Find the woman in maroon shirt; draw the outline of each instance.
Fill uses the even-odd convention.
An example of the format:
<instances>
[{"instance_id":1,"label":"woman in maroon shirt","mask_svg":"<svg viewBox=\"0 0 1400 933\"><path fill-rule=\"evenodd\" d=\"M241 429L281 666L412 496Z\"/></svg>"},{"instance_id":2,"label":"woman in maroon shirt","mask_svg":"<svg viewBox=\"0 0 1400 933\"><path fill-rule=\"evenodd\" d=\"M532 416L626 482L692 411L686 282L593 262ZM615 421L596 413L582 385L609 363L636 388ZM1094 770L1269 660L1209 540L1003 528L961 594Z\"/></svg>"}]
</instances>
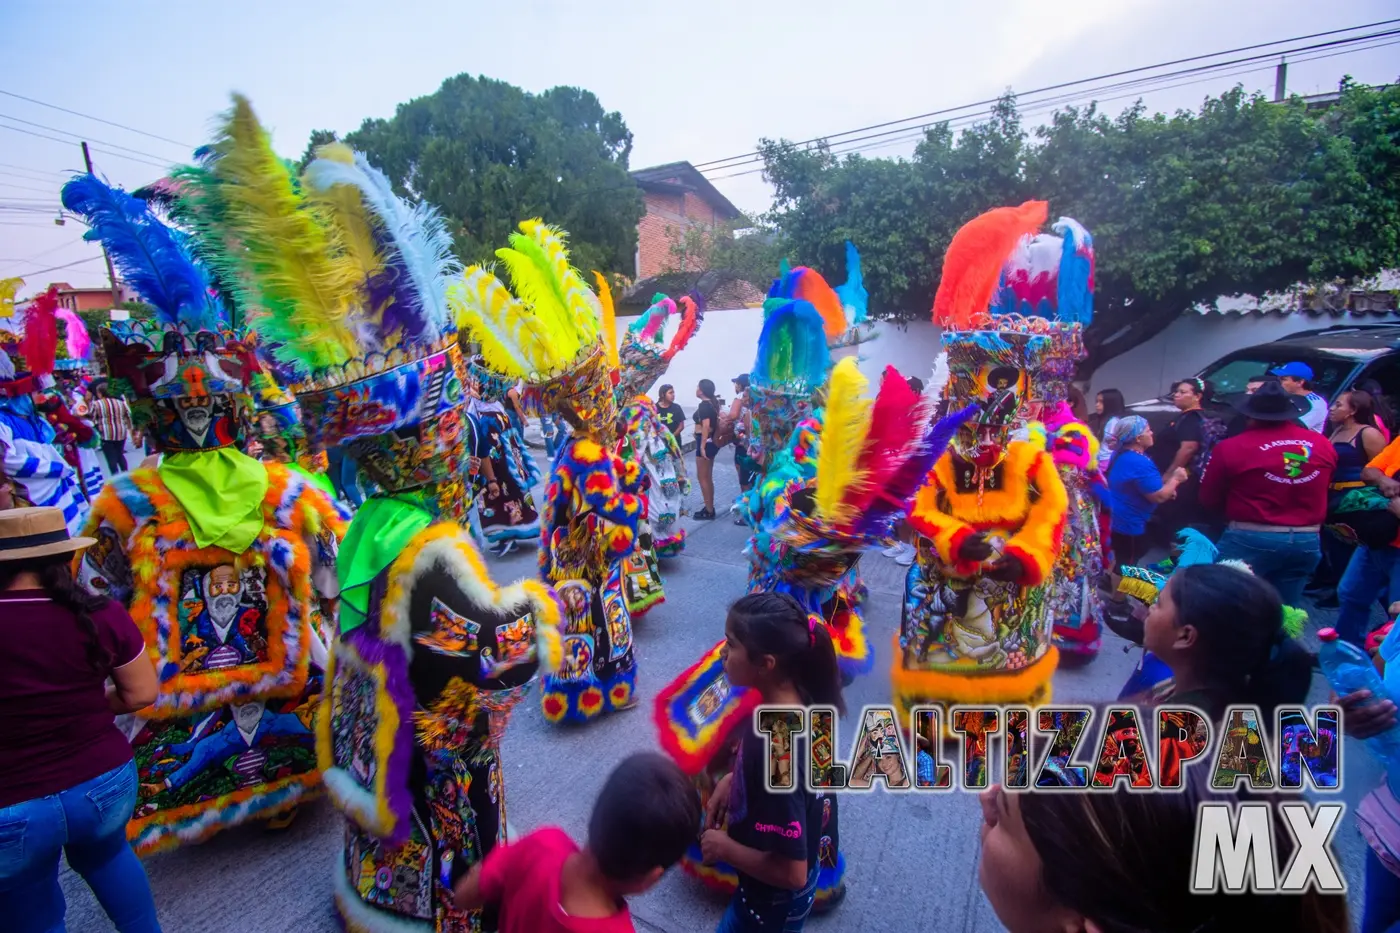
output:
<instances>
[{"instance_id":1,"label":"woman in maroon shirt","mask_svg":"<svg viewBox=\"0 0 1400 933\"><path fill-rule=\"evenodd\" d=\"M0 914L7 930L20 933L62 930L65 904L58 880L60 850L66 852L69 865L85 879L120 933L160 933L155 907L144 869L127 842L125 830L137 798L137 773L129 741L115 725L114 714L133 712L151 705L157 694L156 672L138 628L124 609L109 599L90 596L74 583L69 564L74 552L96 543L92 538L70 538L60 509L28 508L0 511Z\"/></svg>"}]
</instances>

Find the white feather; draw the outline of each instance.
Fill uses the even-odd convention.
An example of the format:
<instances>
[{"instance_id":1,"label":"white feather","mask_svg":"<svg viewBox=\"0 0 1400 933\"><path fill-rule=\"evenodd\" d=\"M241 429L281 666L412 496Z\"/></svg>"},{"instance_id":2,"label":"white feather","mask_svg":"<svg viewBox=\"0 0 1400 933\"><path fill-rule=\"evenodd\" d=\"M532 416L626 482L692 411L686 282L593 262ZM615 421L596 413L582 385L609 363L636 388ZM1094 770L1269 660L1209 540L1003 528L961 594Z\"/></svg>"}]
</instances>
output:
<instances>
[{"instance_id":1,"label":"white feather","mask_svg":"<svg viewBox=\"0 0 1400 933\"><path fill-rule=\"evenodd\" d=\"M933 368L925 388L925 396L934 399L938 399L942 397L951 375L948 363L948 355L946 351L940 351L934 362Z\"/></svg>"}]
</instances>

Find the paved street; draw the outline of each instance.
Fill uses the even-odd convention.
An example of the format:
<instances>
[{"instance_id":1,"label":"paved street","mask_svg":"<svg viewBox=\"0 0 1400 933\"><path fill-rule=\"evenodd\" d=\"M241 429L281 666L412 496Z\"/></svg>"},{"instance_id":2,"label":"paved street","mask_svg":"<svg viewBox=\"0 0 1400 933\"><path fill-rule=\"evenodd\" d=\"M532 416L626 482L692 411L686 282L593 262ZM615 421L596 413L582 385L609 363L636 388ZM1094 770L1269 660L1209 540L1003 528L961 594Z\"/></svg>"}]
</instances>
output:
<instances>
[{"instance_id":1,"label":"paved street","mask_svg":"<svg viewBox=\"0 0 1400 933\"><path fill-rule=\"evenodd\" d=\"M665 566L667 601L639 622L636 635L643 703L638 708L577 729L547 726L532 695L514 714L503 752L510 823L517 832L553 823L582 840L593 797L613 763L630 751L654 747L650 700L657 690L721 639L726 605L743 592L745 531L723 513L717 521L691 524L686 554ZM995 931L1001 928L977 885L979 808L974 795L874 794L843 802L841 840L848 864L849 897L832 915L808 922L812 931ZM304 809L291 828L275 835L256 825L227 832L204 844L154 856L146 862L166 933L327 933L337 928L331 910L331 869L340 847L341 818L324 799ZM889 701L890 642L898 623L902 568L876 554L861 563L871 594L866 618L877 659L875 671L847 689L849 708ZM631 902L638 930L676 933L713 930L724 907L677 868L655 890ZM1110 635L1100 656L1085 668L1062 668L1055 680L1056 702L1114 698L1136 661L1123 642ZM69 930L85 932L112 929L85 885L66 868L62 885L69 900ZM1378 778L1375 766L1361 749L1348 747L1346 799L1353 807ZM1346 873L1353 881L1353 905L1360 906L1361 844L1350 818L1337 835ZM535 554L519 551L505 559L489 558L498 582L534 574ZM723 510L738 488L727 452L717 470L717 502ZM852 716L843 722L842 746L850 742Z\"/></svg>"}]
</instances>

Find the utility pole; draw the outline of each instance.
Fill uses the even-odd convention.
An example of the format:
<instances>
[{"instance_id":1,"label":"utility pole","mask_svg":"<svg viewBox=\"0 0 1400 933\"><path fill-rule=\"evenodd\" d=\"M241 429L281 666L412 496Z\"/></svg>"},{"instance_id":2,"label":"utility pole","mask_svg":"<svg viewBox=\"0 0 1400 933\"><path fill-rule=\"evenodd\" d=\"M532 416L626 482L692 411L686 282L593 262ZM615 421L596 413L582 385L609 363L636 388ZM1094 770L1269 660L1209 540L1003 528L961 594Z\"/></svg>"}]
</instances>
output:
<instances>
[{"instance_id":1,"label":"utility pole","mask_svg":"<svg viewBox=\"0 0 1400 933\"><path fill-rule=\"evenodd\" d=\"M112 312L120 311L121 301L120 294L117 284L112 263L104 243L102 249L108 274L112 297ZM95 174L87 142L83 141L81 146L88 174ZM115 313L111 316L115 319Z\"/></svg>"},{"instance_id":2,"label":"utility pole","mask_svg":"<svg viewBox=\"0 0 1400 933\"><path fill-rule=\"evenodd\" d=\"M1282 102L1285 98L1286 87L1287 65L1286 60L1281 60L1278 65L1276 71L1276 80L1274 98L1274 102Z\"/></svg>"}]
</instances>

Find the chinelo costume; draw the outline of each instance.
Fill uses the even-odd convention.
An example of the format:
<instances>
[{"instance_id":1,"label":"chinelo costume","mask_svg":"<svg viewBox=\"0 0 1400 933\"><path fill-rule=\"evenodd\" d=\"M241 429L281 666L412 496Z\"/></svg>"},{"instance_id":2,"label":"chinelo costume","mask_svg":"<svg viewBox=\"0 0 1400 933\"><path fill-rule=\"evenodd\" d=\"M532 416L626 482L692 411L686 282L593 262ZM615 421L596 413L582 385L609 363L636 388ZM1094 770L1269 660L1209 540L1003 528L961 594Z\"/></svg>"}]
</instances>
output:
<instances>
[{"instance_id":1,"label":"chinelo costume","mask_svg":"<svg viewBox=\"0 0 1400 933\"><path fill-rule=\"evenodd\" d=\"M992 318L987 312L1005 261L1022 237L1036 232L1046 219L1046 202L1028 202L1017 208L999 208L973 219L956 234L949 246L934 306L934 319L941 327L951 375L946 393L951 406L978 405L978 416L959 430L950 449L935 463L908 516L909 525L920 535L916 558L907 575L901 629L896 637L892 677L895 702L902 721L914 705L1046 703L1059 656L1051 641L1048 585L1060 554L1068 508L1066 491L1045 443L1011 440L1012 431L1036 408L1037 376L1051 351L1051 339L1016 317Z\"/></svg>"},{"instance_id":2,"label":"chinelo costume","mask_svg":"<svg viewBox=\"0 0 1400 933\"><path fill-rule=\"evenodd\" d=\"M677 556L685 546L685 530L678 525L684 498L691 489L678 439L659 421L654 404L646 393L665 372L674 356L687 345L703 318L703 300L699 295L683 297L678 304L665 295L657 294L651 307L628 328L621 351L611 352L611 361L618 374L617 398L622 424L617 451L623 462L641 469L645 516L638 523L637 545L623 564L624 593L629 612L635 620L666 599L659 558ZM615 330L611 296L606 280L598 276L605 338ZM680 324L669 345L663 343L665 324L673 314L680 316Z\"/></svg>"},{"instance_id":3,"label":"chinelo costume","mask_svg":"<svg viewBox=\"0 0 1400 933\"><path fill-rule=\"evenodd\" d=\"M507 393L518 382L488 370L479 358L468 364L469 377L474 387L474 397L467 403L474 435L473 453L483 464L476 478L478 494L475 498L483 537L491 546L500 546L508 542L537 542L540 534L540 521L533 490L542 476L523 439L506 412Z\"/></svg>"},{"instance_id":4,"label":"chinelo costume","mask_svg":"<svg viewBox=\"0 0 1400 933\"><path fill-rule=\"evenodd\" d=\"M544 632L546 663L559 609L551 592L533 581L497 589L464 528L466 453L461 421L466 373L445 291L454 269L449 237L433 209L400 201L387 178L342 144L322 146L297 183L243 99L238 97L206 164L190 173L194 199L218 242L229 244L223 278L247 290L242 305L261 309L251 322L276 358L292 367L304 427L313 450L342 444L379 489L357 512L343 540L337 566L341 592L340 625L315 723L318 758L328 792L347 820L344 847L334 865L334 898L342 924L352 931L469 931L481 928L481 917L453 907L451 885L506 837L499 741L510 709L522 697L540 662L535 634Z\"/></svg>"},{"instance_id":5,"label":"chinelo costume","mask_svg":"<svg viewBox=\"0 0 1400 933\"><path fill-rule=\"evenodd\" d=\"M854 358L845 358L832 369L819 408L795 425L788 444L768 460L768 472L740 509L754 527L750 592L770 590L792 594L830 631L840 665L848 680L871 666L852 589L860 586L854 570L863 551L892 540L894 528L930 467L969 412L958 412L930 426L934 397L920 398L891 366L873 402L864 397L867 384ZM731 686L724 677L720 644L659 694L654 708L662 746L693 776L705 798L731 766L738 738L757 699ZM814 370L823 363L826 348L815 309L808 302L781 300L763 334L769 340L750 383L771 386L784 372L787 385L801 385L781 361L806 359ZM823 794L816 909L830 909L844 897L845 860L840 851L836 796ZM729 865L704 866L696 845L682 859L683 868L716 890L732 893L738 878ZM817 768L831 765L830 748L813 759ZM806 352L772 352L775 346L806 348Z\"/></svg>"},{"instance_id":6,"label":"chinelo costume","mask_svg":"<svg viewBox=\"0 0 1400 933\"><path fill-rule=\"evenodd\" d=\"M62 364L73 364L88 350L89 338L85 327L71 310L59 307L57 286L50 286L48 290L34 298L27 306L24 317L24 337L21 346L33 376L32 401L37 412L47 421L53 436L52 442L80 478L80 487L89 501L101 491L104 479L97 455L99 440L95 431L72 411L68 400L58 388L53 373ZM60 320L65 324L61 336L58 326Z\"/></svg>"},{"instance_id":7,"label":"chinelo costume","mask_svg":"<svg viewBox=\"0 0 1400 933\"><path fill-rule=\"evenodd\" d=\"M1054 644L1064 653L1091 659L1099 651L1103 618L1097 586L1105 570L1105 546L1108 539L1106 480L1097 468L1098 442L1087 425L1075 419L1064 397L1075 368L1085 355L1081 332L1092 320L1095 257L1092 238L1082 226L1070 218L1061 218L1052 228L1056 233L1022 237L1006 264L992 313L997 321L1046 335L1052 343L1032 381L1040 388L1032 393L1041 406L1040 420L1044 427L1047 444L1067 491L1069 504L1062 548L1050 584Z\"/></svg>"},{"instance_id":8,"label":"chinelo costume","mask_svg":"<svg viewBox=\"0 0 1400 933\"><path fill-rule=\"evenodd\" d=\"M141 327L124 329L128 344L104 330L112 388L130 399L134 422L152 436L162 455L159 467L136 469L112 479L95 502L85 534L98 540L78 561L78 578L90 589L124 602L143 634L160 680L156 701L129 722L141 787L127 835L143 854L201 838L250 819L285 814L320 784L314 747L313 716L327 650L312 621L316 601L336 596L315 586L329 576L319 566L318 536L343 530L340 517L324 494L279 464L261 463L237 451L254 360L248 347L226 339L208 275L192 258L186 237L157 220L146 203L85 174L64 185L62 204L87 223L127 282L157 313Z\"/></svg>"},{"instance_id":9,"label":"chinelo costume","mask_svg":"<svg viewBox=\"0 0 1400 933\"><path fill-rule=\"evenodd\" d=\"M15 358L24 359L18 351L13 358L6 350L0 350L0 474L12 480L17 504L59 508L63 513L71 535L77 535L86 523L89 507L77 473L54 444L55 434L51 425L35 408L33 397L37 379L31 371L16 368ZM19 344L10 344L11 349L18 350Z\"/></svg>"},{"instance_id":10,"label":"chinelo costume","mask_svg":"<svg viewBox=\"0 0 1400 933\"><path fill-rule=\"evenodd\" d=\"M587 722L606 712L633 706L637 670L622 577L623 562L634 550L643 513L642 477L638 464L626 464L612 452L618 432L614 374L603 333L604 306L570 263L563 232L531 219L496 254L514 284L515 295L489 270L474 266L448 295L462 324L481 347L483 359L492 370L524 381L538 392L543 412L561 414L574 432L555 453L547 483L539 557L541 578L555 585L564 606L562 664L545 677L541 707L548 722Z\"/></svg>"}]
</instances>

